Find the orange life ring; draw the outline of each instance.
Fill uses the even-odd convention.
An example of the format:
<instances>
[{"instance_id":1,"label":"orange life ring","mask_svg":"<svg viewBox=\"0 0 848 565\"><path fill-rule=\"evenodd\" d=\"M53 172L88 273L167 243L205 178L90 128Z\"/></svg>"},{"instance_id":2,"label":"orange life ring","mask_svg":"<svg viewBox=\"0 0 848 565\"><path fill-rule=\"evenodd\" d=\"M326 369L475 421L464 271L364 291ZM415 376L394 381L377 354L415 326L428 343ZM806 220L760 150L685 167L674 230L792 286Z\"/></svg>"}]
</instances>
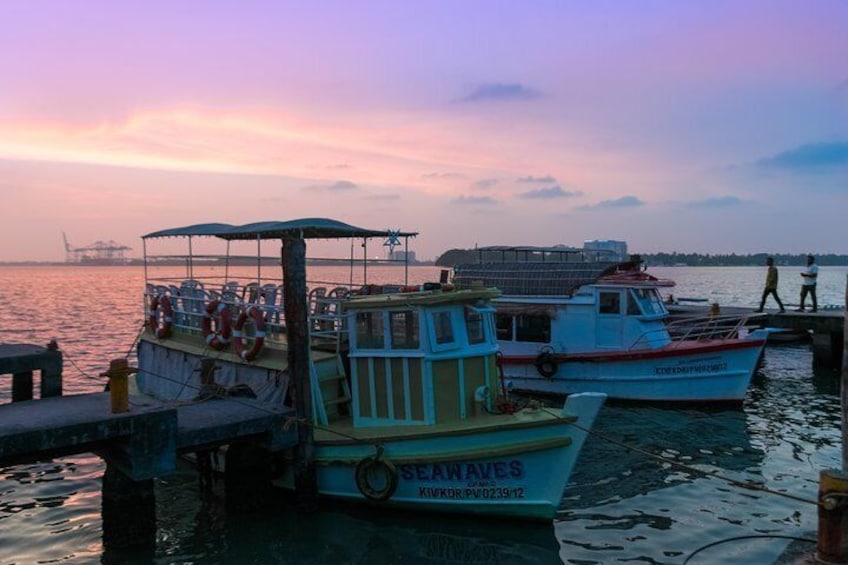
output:
<instances>
[{"instance_id":1,"label":"orange life ring","mask_svg":"<svg viewBox=\"0 0 848 565\"><path fill-rule=\"evenodd\" d=\"M211 348L217 350L222 350L228 345L232 334L231 314L228 305L218 299L214 299L206 307L201 327L203 335L207 345ZM216 322L215 331L212 330L212 319L215 318Z\"/></svg>"},{"instance_id":2,"label":"orange life ring","mask_svg":"<svg viewBox=\"0 0 848 565\"><path fill-rule=\"evenodd\" d=\"M150 305L148 324L150 331L155 334L158 339L164 339L170 336L173 322L173 308L169 297L165 295L152 297ZM159 315L160 309L162 314L162 320L160 325Z\"/></svg>"},{"instance_id":3,"label":"orange life ring","mask_svg":"<svg viewBox=\"0 0 848 565\"><path fill-rule=\"evenodd\" d=\"M264 315L260 308L256 305L251 305L242 310L233 327L233 341L236 354L244 360L249 362L254 360L260 352L264 344L266 324ZM253 345L248 351L246 348L246 337L242 331L248 318L252 319L255 325L255 332Z\"/></svg>"}]
</instances>

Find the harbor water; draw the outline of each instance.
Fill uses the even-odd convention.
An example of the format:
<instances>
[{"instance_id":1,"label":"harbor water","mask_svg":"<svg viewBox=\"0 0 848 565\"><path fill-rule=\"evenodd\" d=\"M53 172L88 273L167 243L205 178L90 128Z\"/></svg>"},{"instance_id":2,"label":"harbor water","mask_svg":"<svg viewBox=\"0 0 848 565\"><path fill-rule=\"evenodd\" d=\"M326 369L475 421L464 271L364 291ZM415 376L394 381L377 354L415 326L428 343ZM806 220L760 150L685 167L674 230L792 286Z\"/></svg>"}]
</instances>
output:
<instances>
[{"instance_id":1,"label":"harbor water","mask_svg":"<svg viewBox=\"0 0 848 565\"><path fill-rule=\"evenodd\" d=\"M201 496L196 473L185 463L176 474L156 481L158 532L155 548L121 550L103 547L100 487L104 463L91 453L0 469L0 565L39 563L326 563L330 564L621 563L705 563L774 563L793 538L815 538L818 472L841 465L839 373L814 369L809 343L769 346L742 408L679 408L610 404L605 406L583 451L555 521L543 524L402 512L323 503L316 513L300 515L284 497L272 509L253 513L228 514L221 498ZM127 356L142 323L143 268L137 267L0 267L0 342L45 344L55 337L64 353L64 394L102 391L108 360ZM766 268L668 268L649 269L652 274L677 281L674 296L703 298L724 305L757 307ZM847 268L822 267L819 278L819 306L843 305ZM780 294L785 303L797 303L801 267L780 267ZM368 268L373 282L398 282L402 268ZM412 267L409 283L439 280L437 267ZM0 404L11 401L11 377L0 375ZM744 488L730 480L759 485L759 490Z\"/></svg>"}]
</instances>

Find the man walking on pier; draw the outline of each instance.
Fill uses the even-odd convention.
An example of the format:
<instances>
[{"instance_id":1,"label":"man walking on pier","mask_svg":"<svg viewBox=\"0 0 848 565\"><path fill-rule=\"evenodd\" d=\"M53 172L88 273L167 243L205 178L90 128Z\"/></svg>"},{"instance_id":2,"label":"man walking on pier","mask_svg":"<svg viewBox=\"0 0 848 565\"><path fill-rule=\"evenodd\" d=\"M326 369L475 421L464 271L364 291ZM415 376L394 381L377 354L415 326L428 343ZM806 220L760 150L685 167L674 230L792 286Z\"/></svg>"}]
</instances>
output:
<instances>
[{"instance_id":1,"label":"man walking on pier","mask_svg":"<svg viewBox=\"0 0 848 565\"><path fill-rule=\"evenodd\" d=\"M768 257L766 260L766 264L768 268L766 280L759 308L756 312L762 312L767 298L769 294L773 295L780 309L780 313L784 313L785 311L784 307L777 293L778 279L778 270L774 265L774 261L772 257Z\"/></svg>"},{"instance_id":2,"label":"man walking on pier","mask_svg":"<svg viewBox=\"0 0 848 565\"><path fill-rule=\"evenodd\" d=\"M805 301L807 294L810 294L812 301L812 307L811 312L817 312L817 305L816 288L818 269L813 255L808 255L806 269L800 273L803 281L800 297L800 308L796 311L805 312Z\"/></svg>"}]
</instances>

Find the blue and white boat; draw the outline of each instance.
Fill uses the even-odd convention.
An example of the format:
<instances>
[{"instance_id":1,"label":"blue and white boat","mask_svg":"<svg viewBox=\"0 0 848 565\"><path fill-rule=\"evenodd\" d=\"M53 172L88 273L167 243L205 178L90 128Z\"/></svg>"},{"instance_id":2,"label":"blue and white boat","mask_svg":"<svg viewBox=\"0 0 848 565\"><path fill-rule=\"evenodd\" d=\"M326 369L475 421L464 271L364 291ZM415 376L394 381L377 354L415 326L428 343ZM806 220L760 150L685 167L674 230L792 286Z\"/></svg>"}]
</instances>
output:
<instances>
[{"instance_id":1,"label":"blue and white boat","mask_svg":"<svg viewBox=\"0 0 848 565\"><path fill-rule=\"evenodd\" d=\"M559 248L499 247L479 249L481 261L454 267L454 283L461 289L477 284L501 288L504 295L494 300L498 338L503 355L504 373L517 390L556 394L569 394L596 391L621 400L675 402L743 402L766 341L762 331L739 337L747 317L713 312L711 316L687 320L679 327L667 322L669 315L658 290L675 284L671 281L658 279L641 270L640 260L629 262L586 260L582 252Z\"/></svg>"},{"instance_id":2,"label":"blue and white boat","mask_svg":"<svg viewBox=\"0 0 848 565\"><path fill-rule=\"evenodd\" d=\"M492 301L501 292L480 286L459 291L442 284L371 286L351 275L344 286L310 286L309 353L313 414L311 423L319 494L335 498L392 507L550 520L555 515L582 446L606 397L594 392L570 396L561 409L553 410L537 404L517 404L510 400L499 362ZM204 357L215 359L214 387L239 390L271 403L290 403L286 312L279 298L287 281L261 274L269 260L255 260L256 270L235 267L228 245L239 240L257 242L286 239L362 239L363 258L368 239L410 237L414 234L361 229L324 218L237 226L214 224L164 230L145 236L147 329L140 334L138 384L140 391L161 401L200 401L209 385L198 370ZM156 239L179 237L198 247L198 237L227 242L227 260L211 255L157 258L147 252ZM276 481L279 486L294 488L294 463L287 464ZM343 262L367 268L368 261L350 257Z\"/></svg>"}]
</instances>

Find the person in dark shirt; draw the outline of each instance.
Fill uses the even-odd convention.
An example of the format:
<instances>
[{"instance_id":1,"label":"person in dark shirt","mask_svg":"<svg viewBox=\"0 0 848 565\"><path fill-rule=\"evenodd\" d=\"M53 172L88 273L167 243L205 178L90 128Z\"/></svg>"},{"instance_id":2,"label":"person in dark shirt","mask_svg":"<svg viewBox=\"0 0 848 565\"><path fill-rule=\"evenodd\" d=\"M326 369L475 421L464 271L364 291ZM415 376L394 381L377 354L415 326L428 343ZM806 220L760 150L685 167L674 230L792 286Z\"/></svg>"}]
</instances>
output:
<instances>
[{"instance_id":1,"label":"person in dark shirt","mask_svg":"<svg viewBox=\"0 0 848 565\"><path fill-rule=\"evenodd\" d=\"M774 265L774 261L772 257L768 257L766 260L766 264L768 268L765 285L762 295L760 305L757 312L762 312L767 298L769 294L773 295L780 309L781 314L786 311L777 293L778 279L778 270Z\"/></svg>"}]
</instances>

